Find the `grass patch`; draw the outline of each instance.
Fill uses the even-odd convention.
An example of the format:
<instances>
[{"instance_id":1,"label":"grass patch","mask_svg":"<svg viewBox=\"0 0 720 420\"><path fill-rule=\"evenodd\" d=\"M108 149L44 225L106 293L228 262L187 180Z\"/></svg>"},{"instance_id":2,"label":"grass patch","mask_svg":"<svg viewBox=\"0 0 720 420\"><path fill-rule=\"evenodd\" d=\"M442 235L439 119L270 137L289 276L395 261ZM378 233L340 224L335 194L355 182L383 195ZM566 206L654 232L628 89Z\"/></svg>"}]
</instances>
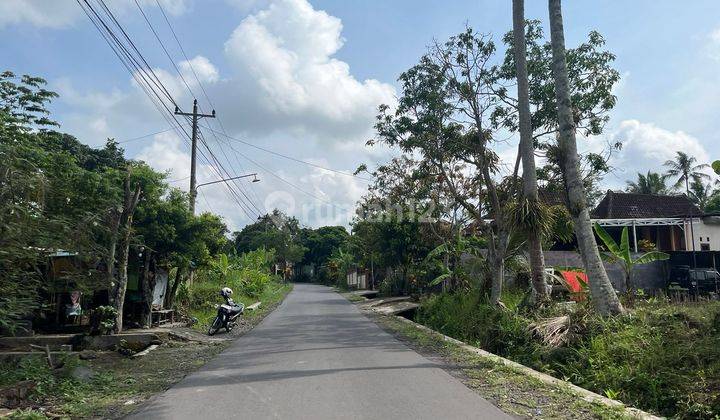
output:
<instances>
[{"instance_id":1,"label":"grass patch","mask_svg":"<svg viewBox=\"0 0 720 420\"><path fill-rule=\"evenodd\" d=\"M246 311L243 315L243 319L251 322L255 318L263 316L267 310L275 307L292 289L292 284L275 281L268 283L261 293L256 296L250 296L246 295L234 296L234 301L243 303L246 307L256 302L260 301L261 305L260 309L255 311ZM193 325L193 329L202 332L206 332L217 313L217 309L213 306L222 302L218 292L219 290L216 285L211 284L212 293L218 298L213 302L209 299L195 304L188 309L189 316L197 318L198 322Z\"/></svg>"},{"instance_id":2,"label":"grass patch","mask_svg":"<svg viewBox=\"0 0 720 420\"><path fill-rule=\"evenodd\" d=\"M606 319L598 317L583 305L561 312L568 316L565 340L560 346L549 346L531 329L538 321L562 314L557 307L530 313L523 311L521 305L508 305L509 310L501 310L487 303L477 294L450 295L444 294L426 298L417 314L417 321L447 335L588 389L638 408L671 417L684 418L717 418L720 414L720 301L689 305L675 305L655 300L638 302L628 315Z\"/></svg>"},{"instance_id":3,"label":"grass patch","mask_svg":"<svg viewBox=\"0 0 720 420\"><path fill-rule=\"evenodd\" d=\"M0 365L0 388L28 380L35 382L36 386L9 419L78 418L98 417L103 418L118 418L128 413L144 400L156 393L163 391L192 371L201 366L226 347L220 344L168 342L141 359L131 359L114 352L98 353L98 359L82 361L74 357L66 357L62 369L52 371L43 356L23 358L20 362ZM71 374L78 368L87 369L92 375L84 379L77 379Z\"/></svg>"},{"instance_id":4,"label":"grass patch","mask_svg":"<svg viewBox=\"0 0 720 420\"><path fill-rule=\"evenodd\" d=\"M549 385L506 366L465 350L455 344L442 340L439 336L426 332L393 317L373 316L379 325L405 342L417 351L431 358L439 356L443 359L446 369L465 384L508 414L524 418L564 419L568 418L579 419L623 419L627 418L622 409L589 402L578 397L567 388Z\"/></svg>"}]
</instances>

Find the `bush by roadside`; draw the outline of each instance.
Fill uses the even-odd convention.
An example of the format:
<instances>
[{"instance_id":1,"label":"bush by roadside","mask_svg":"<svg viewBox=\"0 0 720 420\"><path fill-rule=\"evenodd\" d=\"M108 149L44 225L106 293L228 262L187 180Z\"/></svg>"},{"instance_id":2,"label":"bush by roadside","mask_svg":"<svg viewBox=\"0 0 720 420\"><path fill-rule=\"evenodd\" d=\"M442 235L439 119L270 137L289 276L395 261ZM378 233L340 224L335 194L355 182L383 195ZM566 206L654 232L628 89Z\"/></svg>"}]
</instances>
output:
<instances>
[{"instance_id":1,"label":"bush by roadside","mask_svg":"<svg viewBox=\"0 0 720 420\"><path fill-rule=\"evenodd\" d=\"M245 296L239 299L259 299L264 304L256 311L249 311L243 318L242 325L232 331L231 335L220 334L206 341L194 339L180 340L167 339L155 350L140 358L134 359L117 352L96 352L90 360L79 360L76 355L54 361L63 368L51 369L42 353L16 362L0 362L0 390L11 389L24 382L30 386L21 400L7 404L13 407L9 419L86 418L120 418L127 414L148 398L168 388L188 374L202 366L230 344L232 339L251 329L279 304L292 288L290 284L280 284L270 281L257 298ZM213 309L195 309L197 315L207 318L216 314ZM191 336L184 328L181 336ZM0 408L7 403L0 398Z\"/></svg>"},{"instance_id":2,"label":"bush by roadside","mask_svg":"<svg viewBox=\"0 0 720 420\"><path fill-rule=\"evenodd\" d=\"M604 319L595 316L582 305L563 311L556 307L533 313L525 313L517 304L518 298L510 298L507 311L493 306L478 294L451 295L443 294L426 298L417 315L417 321L443 333L562 379L566 379L580 386L645 410L672 417L685 418L714 418L720 414L720 302L681 306L655 301L639 302L626 316Z\"/></svg>"}]
</instances>

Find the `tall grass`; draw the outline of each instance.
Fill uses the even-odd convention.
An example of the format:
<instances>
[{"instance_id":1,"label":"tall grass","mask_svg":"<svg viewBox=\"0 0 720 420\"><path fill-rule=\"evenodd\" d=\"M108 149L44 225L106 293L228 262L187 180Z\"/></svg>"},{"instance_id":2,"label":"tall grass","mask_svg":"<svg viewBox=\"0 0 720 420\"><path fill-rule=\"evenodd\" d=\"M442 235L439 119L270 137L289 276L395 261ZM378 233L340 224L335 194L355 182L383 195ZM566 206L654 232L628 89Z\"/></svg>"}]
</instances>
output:
<instances>
[{"instance_id":1,"label":"tall grass","mask_svg":"<svg viewBox=\"0 0 720 420\"><path fill-rule=\"evenodd\" d=\"M533 332L531 326L540 320L559 313L559 309L548 309L538 313L527 313L522 310L518 293L511 293L504 301L509 303L507 311L491 305L480 293L450 295L444 294L426 298L417 315L418 321L444 333L594 391L623 401L631 405L666 416L681 418L717 418L720 414L720 302L710 302L693 306L680 306L656 302L639 303L633 311L625 316L605 319L595 316L582 305L569 313L570 325L567 340L559 347L548 346Z\"/></svg>"}]
</instances>

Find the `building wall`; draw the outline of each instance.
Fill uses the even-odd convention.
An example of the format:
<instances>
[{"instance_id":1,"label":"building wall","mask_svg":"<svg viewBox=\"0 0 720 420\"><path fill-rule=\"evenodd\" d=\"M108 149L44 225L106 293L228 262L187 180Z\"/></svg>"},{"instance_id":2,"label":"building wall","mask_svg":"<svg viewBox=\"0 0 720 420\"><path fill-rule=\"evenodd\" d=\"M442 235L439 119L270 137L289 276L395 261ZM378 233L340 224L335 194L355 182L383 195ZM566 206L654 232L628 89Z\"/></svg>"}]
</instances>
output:
<instances>
[{"instance_id":1,"label":"building wall","mask_svg":"<svg viewBox=\"0 0 720 420\"><path fill-rule=\"evenodd\" d=\"M649 291L665 288L669 270L667 261L656 261L651 263L636 266L633 272L632 282L631 287L638 289L642 289ZM582 267L583 263L579 253L572 251L545 251L545 262L547 267L554 266L561 266ZM610 264L604 263L608 275L616 290L625 292L624 277L624 271L620 265L616 264ZM634 257L642 254L633 254Z\"/></svg>"},{"instance_id":2,"label":"building wall","mask_svg":"<svg viewBox=\"0 0 720 420\"><path fill-rule=\"evenodd\" d=\"M720 217L714 216L710 216L702 219L703 220L694 219L692 224L694 237L695 250L699 251L703 249L703 244L707 244L710 251L716 251L720 250ZM687 250L692 250L692 238L689 222L685 224L685 234L686 242L688 245Z\"/></svg>"}]
</instances>

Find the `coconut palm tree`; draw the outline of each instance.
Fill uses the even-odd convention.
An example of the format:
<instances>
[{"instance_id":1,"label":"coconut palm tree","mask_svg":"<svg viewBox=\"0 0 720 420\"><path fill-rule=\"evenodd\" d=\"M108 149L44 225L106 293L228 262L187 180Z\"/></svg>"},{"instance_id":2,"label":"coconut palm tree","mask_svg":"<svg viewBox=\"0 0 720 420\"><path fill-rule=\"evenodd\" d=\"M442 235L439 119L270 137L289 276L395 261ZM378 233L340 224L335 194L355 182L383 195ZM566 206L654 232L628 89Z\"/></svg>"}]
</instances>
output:
<instances>
[{"instance_id":1,"label":"coconut palm tree","mask_svg":"<svg viewBox=\"0 0 720 420\"><path fill-rule=\"evenodd\" d=\"M532 135L531 116L530 111L527 62L526 57L525 27L524 8L524 0L513 0L513 19L514 53L517 81L520 142L520 152L522 160L523 170L522 178L523 182L523 197L529 207L535 207L540 206L538 195L537 173L535 163L535 150ZM544 276L544 257L542 247L542 235L540 229L531 229L528 233L528 242L531 278L535 298L538 303L549 300L548 288Z\"/></svg>"},{"instance_id":2,"label":"coconut palm tree","mask_svg":"<svg viewBox=\"0 0 720 420\"><path fill-rule=\"evenodd\" d=\"M700 210L704 211L708 203L715 193L710 183L704 183L702 178L696 176L692 176L692 180L689 185L689 192L688 196L700 209Z\"/></svg>"},{"instance_id":3,"label":"coconut palm tree","mask_svg":"<svg viewBox=\"0 0 720 420\"><path fill-rule=\"evenodd\" d=\"M648 171L647 174L637 173L638 177L637 181L627 181L627 186L626 191L632 193L659 195L664 195L668 193L668 189L665 182L665 177L655 172Z\"/></svg>"},{"instance_id":4,"label":"coconut palm tree","mask_svg":"<svg viewBox=\"0 0 720 420\"><path fill-rule=\"evenodd\" d=\"M604 268L595 239L580 169L567 67L562 13L561 0L549 0L549 8L551 35L552 67L554 79L559 127L558 144L560 155L560 165L563 171L569 211L574 222L576 238L588 278L592 300L597 312L603 315L621 314L624 310Z\"/></svg>"},{"instance_id":5,"label":"coconut palm tree","mask_svg":"<svg viewBox=\"0 0 720 420\"><path fill-rule=\"evenodd\" d=\"M675 159L666 161L663 165L669 168L665 175L666 178L678 178L672 188L678 189L684 182L686 189L686 194L690 196L690 181L696 177L705 180L710 179L709 175L699 171L710 166L706 164L696 164L696 158L681 151L677 151Z\"/></svg>"}]
</instances>

